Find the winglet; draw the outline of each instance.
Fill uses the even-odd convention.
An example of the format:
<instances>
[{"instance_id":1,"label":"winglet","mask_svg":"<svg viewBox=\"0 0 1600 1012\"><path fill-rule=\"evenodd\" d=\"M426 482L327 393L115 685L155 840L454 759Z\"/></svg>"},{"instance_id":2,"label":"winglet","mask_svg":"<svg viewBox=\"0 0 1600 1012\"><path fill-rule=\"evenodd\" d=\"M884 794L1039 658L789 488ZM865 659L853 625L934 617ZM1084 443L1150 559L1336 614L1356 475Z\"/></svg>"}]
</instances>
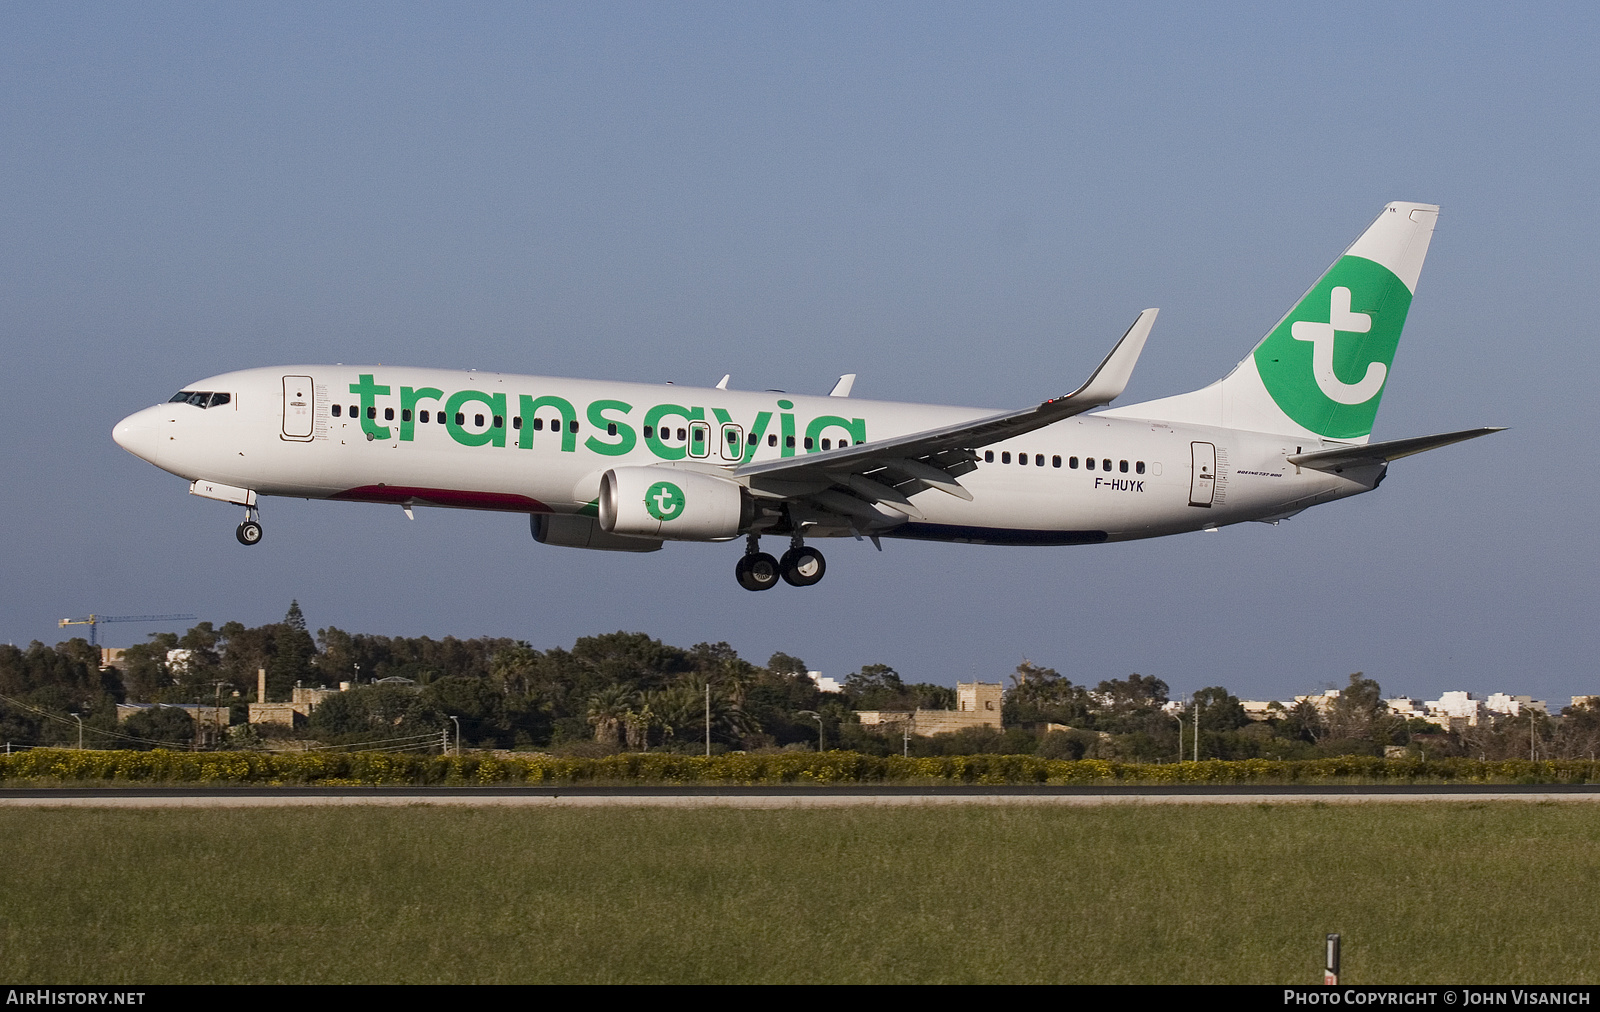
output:
<instances>
[{"instance_id":1,"label":"winglet","mask_svg":"<svg viewBox=\"0 0 1600 1012\"><path fill-rule=\"evenodd\" d=\"M830 392L829 396L845 398L849 397L857 374L842 374Z\"/></svg>"},{"instance_id":2,"label":"winglet","mask_svg":"<svg viewBox=\"0 0 1600 1012\"><path fill-rule=\"evenodd\" d=\"M1075 391L1056 401L1087 402L1092 406L1107 404L1123 393L1129 380L1158 314L1160 310L1153 308L1143 311L1087 381Z\"/></svg>"},{"instance_id":3,"label":"winglet","mask_svg":"<svg viewBox=\"0 0 1600 1012\"><path fill-rule=\"evenodd\" d=\"M731 374L725 374L717 384L716 383L715 389L724 390L728 390L728 384L731 378Z\"/></svg>"}]
</instances>

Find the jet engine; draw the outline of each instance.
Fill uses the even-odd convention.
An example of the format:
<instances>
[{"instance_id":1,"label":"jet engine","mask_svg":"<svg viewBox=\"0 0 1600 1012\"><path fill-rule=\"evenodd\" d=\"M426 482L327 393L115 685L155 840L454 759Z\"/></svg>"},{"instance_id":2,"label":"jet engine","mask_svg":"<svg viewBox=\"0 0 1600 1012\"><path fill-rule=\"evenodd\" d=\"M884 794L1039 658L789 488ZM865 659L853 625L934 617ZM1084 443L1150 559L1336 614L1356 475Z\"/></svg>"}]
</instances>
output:
<instances>
[{"instance_id":1,"label":"jet engine","mask_svg":"<svg viewBox=\"0 0 1600 1012\"><path fill-rule=\"evenodd\" d=\"M749 527L757 512L752 495L738 483L721 477L685 469L647 466L614 468L602 475L598 507L600 528L612 535L692 541L732 540Z\"/></svg>"}]
</instances>

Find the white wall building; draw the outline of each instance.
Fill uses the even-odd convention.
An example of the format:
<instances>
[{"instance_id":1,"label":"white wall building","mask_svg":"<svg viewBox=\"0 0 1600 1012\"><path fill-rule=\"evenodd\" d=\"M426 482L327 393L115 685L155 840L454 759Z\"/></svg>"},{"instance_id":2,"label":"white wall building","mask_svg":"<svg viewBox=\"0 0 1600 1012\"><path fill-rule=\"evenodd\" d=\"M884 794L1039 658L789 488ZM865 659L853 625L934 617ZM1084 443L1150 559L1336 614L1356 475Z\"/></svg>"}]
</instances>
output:
<instances>
[{"instance_id":1,"label":"white wall building","mask_svg":"<svg viewBox=\"0 0 1600 1012\"><path fill-rule=\"evenodd\" d=\"M1441 718L1447 721L1463 721L1465 726L1477 726L1484 714L1483 701L1476 699L1470 691L1458 691L1444 692L1439 700L1426 701L1427 716L1431 718Z\"/></svg>"},{"instance_id":2,"label":"white wall building","mask_svg":"<svg viewBox=\"0 0 1600 1012\"><path fill-rule=\"evenodd\" d=\"M1504 693L1492 693L1484 702L1484 708L1491 713L1513 716L1519 716L1526 710L1532 710L1542 714L1548 714L1547 702L1533 699L1527 695L1511 695Z\"/></svg>"}]
</instances>

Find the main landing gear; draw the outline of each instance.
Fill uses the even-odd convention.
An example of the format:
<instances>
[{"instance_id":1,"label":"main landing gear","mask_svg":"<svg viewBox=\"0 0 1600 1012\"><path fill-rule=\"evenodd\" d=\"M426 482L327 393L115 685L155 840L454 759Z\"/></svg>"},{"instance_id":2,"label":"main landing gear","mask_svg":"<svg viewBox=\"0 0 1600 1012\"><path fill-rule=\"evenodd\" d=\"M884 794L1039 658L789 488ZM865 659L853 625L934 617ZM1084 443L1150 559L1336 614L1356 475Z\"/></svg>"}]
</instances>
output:
<instances>
[{"instance_id":1,"label":"main landing gear","mask_svg":"<svg viewBox=\"0 0 1600 1012\"><path fill-rule=\"evenodd\" d=\"M236 538L242 545L253 546L259 543L263 536L263 530L259 520L259 511L253 507L247 507L246 519L236 528Z\"/></svg>"},{"instance_id":2,"label":"main landing gear","mask_svg":"<svg viewBox=\"0 0 1600 1012\"><path fill-rule=\"evenodd\" d=\"M747 535L746 552L736 566L735 575L739 584L747 590L756 591L771 589L780 579L796 587L810 586L820 581L825 574L826 564L822 553L816 549L805 546L801 537L797 535L791 538L791 546L780 560L759 550L759 534Z\"/></svg>"}]
</instances>

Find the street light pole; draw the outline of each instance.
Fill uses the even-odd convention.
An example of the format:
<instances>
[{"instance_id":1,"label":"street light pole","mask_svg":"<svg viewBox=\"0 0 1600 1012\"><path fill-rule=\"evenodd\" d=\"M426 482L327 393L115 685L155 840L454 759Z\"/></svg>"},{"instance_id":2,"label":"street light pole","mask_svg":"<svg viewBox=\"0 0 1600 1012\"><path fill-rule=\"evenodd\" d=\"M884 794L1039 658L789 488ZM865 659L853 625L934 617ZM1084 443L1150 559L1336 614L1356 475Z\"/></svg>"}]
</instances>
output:
<instances>
[{"instance_id":1,"label":"street light pole","mask_svg":"<svg viewBox=\"0 0 1600 1012\"><path fill-rule=\"evenodd\" d=\"M74 712L71 714L77 722L78 726L78 749L82 750L84 746L83 743L83 726L80 713Z\"/></svg>"},{"instance_id":2,"label":"street light pole","mask_svg":"<svg viewBox=\"0 0 1600 1012\"><path fill-rule=\"evenodd\" d=\"M818 753L824 751L824 728L822 715L818 711L804 710L798 711L797 715L811 718L817 720L819 727L819 740Z\"/></svg>"},{"instance_id":3,"label":"street light pole","mask_svg":"<svg viewBox=\"0 0 1600 1012\"><path fill-rule=\"evenodd\" d=\"M455 723L455 748L454 753L458 758L460 755L460 730L459 719L453 715L448 716Z\"/></svg>"}]
</instances>

